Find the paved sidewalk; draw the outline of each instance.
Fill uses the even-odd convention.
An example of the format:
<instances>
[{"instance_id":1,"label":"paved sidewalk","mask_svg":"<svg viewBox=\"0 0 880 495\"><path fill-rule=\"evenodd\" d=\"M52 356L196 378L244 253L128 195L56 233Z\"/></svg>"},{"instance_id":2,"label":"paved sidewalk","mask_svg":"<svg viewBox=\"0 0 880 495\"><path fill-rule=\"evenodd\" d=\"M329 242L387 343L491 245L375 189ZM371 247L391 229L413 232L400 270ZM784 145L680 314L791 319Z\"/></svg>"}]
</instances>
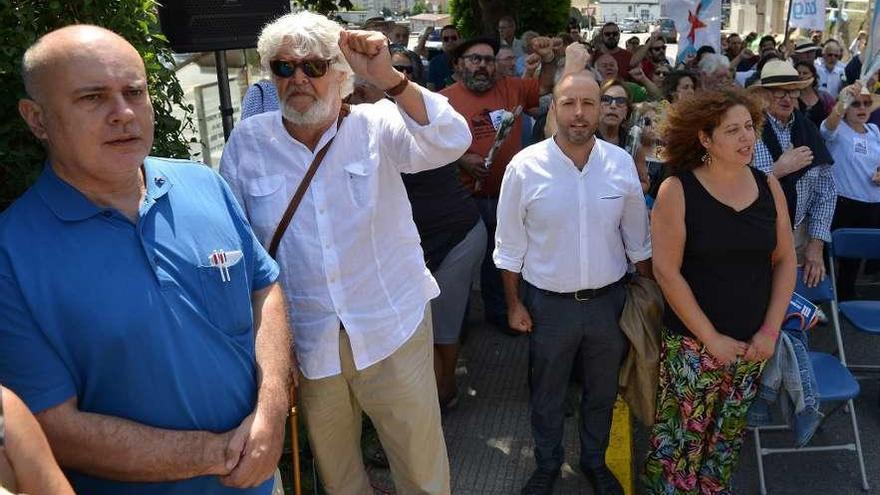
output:
<instances>
[{"instance_id":1,"label":"paved sidewalk","mask_svg":"<svg viewBox=\"0 0 880 495\"><path fill-rule=\"evenodd\" d=\"M450 459L453 493L457 495L518 493L534 468L530 428L526 379L529 337L511 337L482 322L478 307L469 317L469 330L462 355L467 374L459 378L462 396L458 406L446 415L443 422ZM845 495L862 493L855 454L850 451L776 455L764 459L769 493L783 495ZM880 493L880 415L878 378L862 381L862 394L856 405L871 493ZM754 444L748 434L742 453L740 465L734 480L734 494L755 494L759 492ZM849 362L880 362L880 338L863 335L845 327L844 335ZM814 437L813 446L834 441L847 441L851 438L848 415L838 411ZM583 476L566 466L563 476L556 486L555 494L591 494L591 489ZM577 465L577 425L573 417L566 420L566 461ZM818 350L830 349L833 345L831 325L815 329L811 347ZM643 427L635 425L635 468L641 466L647 434ZM766 446L784 446L789 438L786 432L761 435Z\"/></svg>"}]
</instances>

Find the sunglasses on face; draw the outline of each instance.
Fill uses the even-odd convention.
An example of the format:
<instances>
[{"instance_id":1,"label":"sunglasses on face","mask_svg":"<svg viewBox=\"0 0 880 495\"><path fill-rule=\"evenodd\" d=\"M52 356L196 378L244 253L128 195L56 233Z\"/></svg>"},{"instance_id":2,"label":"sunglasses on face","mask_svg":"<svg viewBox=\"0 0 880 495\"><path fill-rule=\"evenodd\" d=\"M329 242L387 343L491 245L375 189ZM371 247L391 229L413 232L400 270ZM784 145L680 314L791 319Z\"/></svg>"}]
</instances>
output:
<instances>
[{"instance_id":1,"label":"sunglasses on face","mask_svg":"<svg viewBox=\"0 0 880 495\"><path fill-rule=\"evenodd\" d=\"M312 78L320 78L326 74L330 66L332 61L325 59L316 59L312 60L304 60L297 62L285 60L272 60L269 65L271 70L274 75L280 78L289 78L294 76L297 68L300 68L307 77Z\"/></svg>"},{"instance_id":2,"label":"sunglasses on face","mask_svg":"<svg viewBox=\"0 0 880 495\"><path fill-rule=\"evenodd\" d=\"M414 70L412 65L393 65L393 68L398 71L409 74L412 74Z\"/></svg>"},{"instance_id":3,"label":"sunglasses on face","mask_svg":"<svg viewBox=\"0 0 880 495\"><path fill-rule=\"evenodd\" d=\"M459 40L459 37L457 36L446 36L442 37L442 39L443 42L454 42Z\"/></svg>"},{"instance_id":4,"label":"sunglasses on face","mask_svg":"<svg viewBox=\"0 0 880 495\"><path fill-rule=\"evenodd\" d=\"M872 102L869 100L856 100L851 103L850 106L854 108L868 108L871 106Z\"/></svg>"},{"instance_id":5,"label":"sunglasses on face","mask_svg":"<svg viewBox=\"0 0 880 495\"><path fill-rule=\"evenodd\" d=\"M493 64L495 61L495 55L484 55L472 54L463 56L461 58L475 65L479 65L481 61L487 64Z\"/></svg>"},{"instance_id":6,"label":"sunglasses on face","mask_svg":"<svg viewBox=\"0 0 880 495\"><path fill-rule=\"evenodd\" d=\"M801 91L799 90L773 90L771 93L775 99L780 100L787 96L788 96L792 99L796 99L800 97Z\"/></svg>"},{"instance_id":7,"label":"sunglasses on face","mask_svg":"<svg viewBox=\"0 0 880 495\"><path fill-rule=\"evenodd\" d=\"M669 71L663 70L657 70L659 71L655 71L654 74L659 77L662 76L662 77L666 77L669 73Z\"/></svg>"},{"instance_id":8,"label":"sunglasses on face","mask_svg":"<svg viewBox=\"0 0 880 495\"><path fill-rule=\"evenodd\" d=\"M602 95L600 98L600 102L605 105L609 106L613 104L620 106L627 106L627 97L615 97L608 95Z\"/></svg>"}]
</instances>

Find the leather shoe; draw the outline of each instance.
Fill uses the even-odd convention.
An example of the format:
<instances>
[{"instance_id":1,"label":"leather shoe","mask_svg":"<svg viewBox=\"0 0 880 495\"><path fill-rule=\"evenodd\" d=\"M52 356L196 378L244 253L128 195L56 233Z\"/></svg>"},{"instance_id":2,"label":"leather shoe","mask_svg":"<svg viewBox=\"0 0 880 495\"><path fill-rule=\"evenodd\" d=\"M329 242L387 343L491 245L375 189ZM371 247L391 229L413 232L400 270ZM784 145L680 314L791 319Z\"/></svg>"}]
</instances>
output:
<instances>
[{"instance_id":1,"label":"leather shoe","mask_svg":"<svg viewBox=\"0 0 880 495\"><path fill-rule=\"evenodd\" d=\"M603 464L597 467L589 468L582 467L585 476L591 485L595 495L623 495L623 491L622 487L617 479L607 466Z\"/></svg>"},{"instance_id":2,"label":"leather shoe","mask_svg":"<svg viewBox=\"0 0 880 495\"><path fill-rule=\"evenodd\" d=\"M521 491L521 495L552 495L554 485L559 475L559 470L547 471L549 470L536 469L531 476L526 484Z\"/></svg>"}]
</instances>

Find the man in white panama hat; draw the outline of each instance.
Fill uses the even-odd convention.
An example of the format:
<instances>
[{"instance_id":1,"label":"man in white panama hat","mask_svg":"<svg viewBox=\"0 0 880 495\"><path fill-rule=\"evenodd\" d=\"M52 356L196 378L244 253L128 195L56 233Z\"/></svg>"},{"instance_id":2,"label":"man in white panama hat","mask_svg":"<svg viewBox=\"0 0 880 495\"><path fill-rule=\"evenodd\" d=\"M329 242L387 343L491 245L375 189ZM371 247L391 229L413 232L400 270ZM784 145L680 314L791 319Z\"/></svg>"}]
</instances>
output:
<instances>
[{"instance_id":1,"label":"man in white panama hat","mask_svg":"<svg viewBox=\"0 0 880 495\"><path fill-rule=\"evenodd\" d=\"M815 125L798 110L798 101L800 90L810 85L814 79L800 79L797 71L788 61L772 60L763 66L759 82L751 87L767 102L766 121L761 138L756 144L753 166L767 173L772 173L779 179L786 197L791 221L794 231L798 261L803 267L804 282L809 286L816 286L826 275L823 257L824 243L831 241L830 228L835 208L836 194L831 168L833 161Z\"/></svg>"}]
</instances>

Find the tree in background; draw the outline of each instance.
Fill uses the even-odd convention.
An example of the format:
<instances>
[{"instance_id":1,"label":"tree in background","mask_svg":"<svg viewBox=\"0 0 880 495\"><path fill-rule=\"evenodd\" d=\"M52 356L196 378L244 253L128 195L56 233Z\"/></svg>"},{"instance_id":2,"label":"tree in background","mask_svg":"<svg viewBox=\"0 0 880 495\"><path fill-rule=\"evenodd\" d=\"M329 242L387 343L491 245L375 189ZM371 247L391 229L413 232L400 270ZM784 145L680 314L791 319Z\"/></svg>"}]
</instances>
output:
<instances>
[{"instance_id":1,"label":"tree in background","mask_svg":"<svg viewBox=\"0 0 880 495\"><path fill-rule=\"evenodd\" d=\"M569 19L571 4L570 0L449 0L449 7L455 23L461 33L466 37L482 35L497 35L497 22L503 15L513 15L517 22L518 35L526 30L533 30L543 34L555 34L565 29Z\"/></svg>"},{"instance_id":2,"label":"tree in background","mask_svg":"<svg viewBox=\"0 0 880 495\"><path fill-rule=\"evenodd\" d=\"M0 39L4 40L0 56L0 112L4 117L0 122L0 210L4 209L21 194L39 175L45 155L42 145L32 135L23 120L18 117L17 101L26 96L21 77L21 58L25 50L42 35L57 28L76 23L88 23L105 27L122 35L139 51L144 60L155 114L155 139L152 153L159 156L189 158L188 143L183 134L185 129L193 129L191 106L184 102L184 93L173 70L174 62L167 41L159 29L156 7L158 2L151 0L0 0ZM185 117L182 122L171 114L176 109L184 109Z\"/></svg>"},{"instance_id":3,"label":"tree in background","mask_svg":"<svg viewBox=\"0 0 880 495\"><path fill-rule=\"evenodd\" d=\"M412 15L418 15L427 12L427 6L423 0L416 0L413 5L411 9Z\"/></svg>"}]
</instances>

